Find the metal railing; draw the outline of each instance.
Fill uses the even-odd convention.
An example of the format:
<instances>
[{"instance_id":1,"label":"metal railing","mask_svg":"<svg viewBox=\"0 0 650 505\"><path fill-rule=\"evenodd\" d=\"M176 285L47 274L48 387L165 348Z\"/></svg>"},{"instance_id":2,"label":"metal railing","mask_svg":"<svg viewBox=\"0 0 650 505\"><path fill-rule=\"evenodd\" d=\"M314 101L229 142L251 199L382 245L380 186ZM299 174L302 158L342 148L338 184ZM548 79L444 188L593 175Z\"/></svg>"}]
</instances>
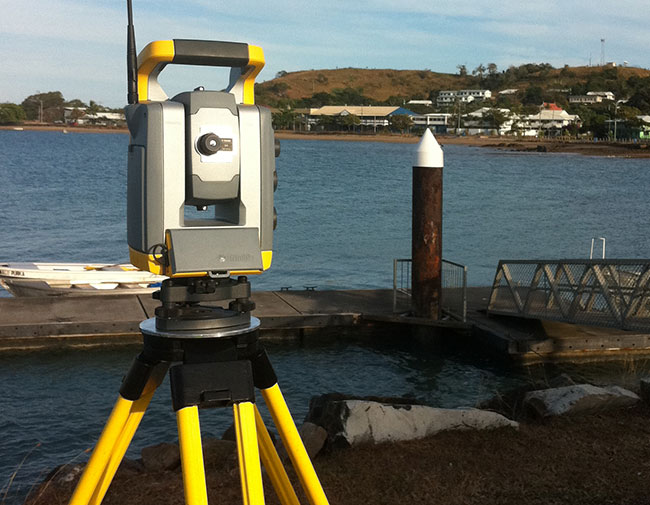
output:
<instances>
[{"instance_id":1,"label":"metal railing","mask_svg":"<svg viewBox=\"0 0 650 505\"><path fill-rule=\"evenodd\" d=\"M441 273L441 310L443 314L458 320L465 322L467 314L467 266L443 259ZM400 313L408 312L412 309L411 292L411 259L393 259L393 313Z\"/></svg>"},{"instance_id":2,"label":"metal railing","mask_svg":"<svg viewBox=\"0 0 650 505\"><path fill-rule=\"evenodd\" d=\"M640 330L650 330L650 260L501 260L497 268L488 307L488 313L529 318L554 320L578 324Z\"/></svg>"}]
</instances>

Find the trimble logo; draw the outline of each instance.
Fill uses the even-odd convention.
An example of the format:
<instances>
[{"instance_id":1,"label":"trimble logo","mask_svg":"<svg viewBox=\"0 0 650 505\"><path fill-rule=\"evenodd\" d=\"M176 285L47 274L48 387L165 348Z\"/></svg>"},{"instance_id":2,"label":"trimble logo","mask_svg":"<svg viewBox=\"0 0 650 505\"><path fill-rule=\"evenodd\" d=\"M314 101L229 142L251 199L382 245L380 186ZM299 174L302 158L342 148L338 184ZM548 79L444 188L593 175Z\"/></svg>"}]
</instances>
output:
<instances>
[{"instance_id":1,"label":"trimble logo","mask_svg":"<svg viewBox=\"0 0 650 505\"><path fill-rule=\"evenodd\" d=\"M250 254L231 254L225 255L219 254L218 257L219 262L224 263L228 262L235 263L246 262L250 262L254 261L255 257Z\"/></svg>"}]
</instances>

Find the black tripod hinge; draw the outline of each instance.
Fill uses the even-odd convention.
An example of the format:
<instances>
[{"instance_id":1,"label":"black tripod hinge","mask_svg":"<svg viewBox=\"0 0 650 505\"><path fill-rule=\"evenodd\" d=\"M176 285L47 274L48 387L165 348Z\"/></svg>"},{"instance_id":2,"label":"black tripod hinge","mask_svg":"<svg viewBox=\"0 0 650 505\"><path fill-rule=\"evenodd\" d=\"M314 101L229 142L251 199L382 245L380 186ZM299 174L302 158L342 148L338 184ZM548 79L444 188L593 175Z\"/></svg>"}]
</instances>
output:
<instances>
[{"instance_id":1,"label":"black tripod hinge","mask_svg":"<svg viewBox=\"0 0 650 505\"><path fill-rule=\"evenodd\" d=\"M189 406L197 406L201 408L227 407L235 403L250 401L254 403L255 397L251 365L249 361L230 361L224 362L185 364L174 365L170 370L170 380L173 408L176 411Z\"/></svg>"},{"instance_id":2,"label":"black tripod hinge","mask_svg":"<svg viewBox=\"0 0 650 505\"><path fill-rule=\"evenodd\" d=\"M272 366L265 350L261 349L250 358L252 364L254 385L260 389L267 389L277 384L277 377Z\"/></svg>"},{"instance_id":3,"label":"black tripod hinge","mask_svg":"<svg viewBox=\"0 0 650 505\"><path fill-rule=\"evenodd\" d=\"M144 394L154 391L162 382L166 372L169 367L169 363L158 361L152 361L145 358L141 352L134 360L128 372L124 378L120 390L120 395L127 400L136 401Z\"/></svg>"}]
</instances>

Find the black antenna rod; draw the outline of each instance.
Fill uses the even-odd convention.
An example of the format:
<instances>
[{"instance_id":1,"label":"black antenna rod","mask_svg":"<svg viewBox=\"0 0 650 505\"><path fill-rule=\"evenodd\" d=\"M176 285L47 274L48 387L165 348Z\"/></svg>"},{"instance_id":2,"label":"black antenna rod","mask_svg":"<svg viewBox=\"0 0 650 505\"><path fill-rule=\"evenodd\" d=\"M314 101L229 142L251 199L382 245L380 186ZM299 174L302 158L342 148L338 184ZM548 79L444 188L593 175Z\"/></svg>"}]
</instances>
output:
<instances>
[{"instance_id":1,"label":"black antenna rod","mask_svg":"<svg viewBox=\"0 0 650 505\"><path fill-rule=\"evenodd\" d=\"M135 32L133 22L132 4L131 0L127 0L127 12L128 16L127 35L127 90L128 88L127 100L128 104L133 104L138 103L139 99L138 94L137 69L137 57L135 39Z\"/></svg>"}]
</instances>

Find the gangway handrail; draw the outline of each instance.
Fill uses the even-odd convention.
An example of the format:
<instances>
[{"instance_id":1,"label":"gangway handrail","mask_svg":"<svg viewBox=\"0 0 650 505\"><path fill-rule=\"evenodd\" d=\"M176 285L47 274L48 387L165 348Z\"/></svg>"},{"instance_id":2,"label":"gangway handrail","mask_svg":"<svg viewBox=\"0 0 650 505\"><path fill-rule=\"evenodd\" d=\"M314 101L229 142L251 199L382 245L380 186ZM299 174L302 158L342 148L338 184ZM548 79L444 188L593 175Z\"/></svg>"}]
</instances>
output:
<instances>
[{"instance_id":1,"label":"gangway handrail","mask_svg":"<svg viewBox=\"0 0 650 505\"><path fill-rule=\"evenodd\" d=\"M611 327L628 330L639 330L650 331L650 259L597 259L521 260L500 260L496 272L488 305L489 314L553 320L577 324Z\"/></svg>"}]
</instances>

